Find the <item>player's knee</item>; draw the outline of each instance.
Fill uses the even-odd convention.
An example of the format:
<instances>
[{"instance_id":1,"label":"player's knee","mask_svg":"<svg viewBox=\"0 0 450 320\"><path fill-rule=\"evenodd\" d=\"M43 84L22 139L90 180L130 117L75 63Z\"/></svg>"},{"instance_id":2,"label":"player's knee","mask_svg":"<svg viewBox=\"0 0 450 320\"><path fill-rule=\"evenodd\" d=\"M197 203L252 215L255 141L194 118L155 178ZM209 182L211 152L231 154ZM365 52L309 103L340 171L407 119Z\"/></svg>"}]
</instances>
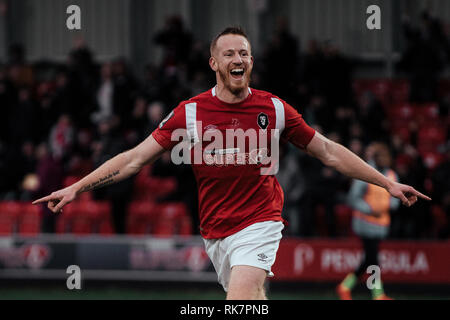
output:
<instances>
[{"instance_id":1,"label":"player's knee","mask_svg":"<svg viewBox=\"0 0 450 320\"><path fill-rule=\"evenodd\" d=\"M264 288L264 282L266 275L265 271L257 268L249 267L238 267L233 269L228 290L227 299L248 300L259 299L263 299L265 297Z\"/></svg>"},{"instance_id":2,"label":"player's knee","mask_svg":"<svg viewBox=\"0 0 450 320\"><path fill-rule=\"evenodd\" d=\"M265 294L264 289L265 288L256 286L257 285L252 286L238 285L240 286L236 286L230 287L227 293L227 300L265 300Z\"/></svg>"}]
</instances>

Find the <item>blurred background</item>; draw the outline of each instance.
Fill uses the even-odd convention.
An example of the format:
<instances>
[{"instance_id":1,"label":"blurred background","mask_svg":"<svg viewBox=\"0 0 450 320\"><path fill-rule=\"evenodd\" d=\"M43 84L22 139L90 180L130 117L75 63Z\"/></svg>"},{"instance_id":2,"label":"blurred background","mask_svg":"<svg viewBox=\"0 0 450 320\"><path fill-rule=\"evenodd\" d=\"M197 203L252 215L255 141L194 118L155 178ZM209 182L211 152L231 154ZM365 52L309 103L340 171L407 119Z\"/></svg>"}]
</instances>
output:
<instances>
[{"instance_id":1,"label":"blurred background","mask_svg":"<svg viewBox=\"0 0 450 320\"><path fill-rule=\"evenodd\" d=\"M449 134L450 76L450 1L438 0L367 1L363 0L107 0L0 0L0 298L78 298L221 299L225 297L199 238L196 185L190 166L174 166L168 154L129 180L83 195L58 215L52 215L46 207L32 206L29 202L75 182L112 157L144 140L179 102L214 87L215 76L208 67L209 41L227 25L244 26L252 42L255 61L251 87L275 93L296 108L310 125L368 161L374 160L373 145L382 143L389 148L389 164L401 181L434 198L432 202L419 201L414 207L391 210L391 224L387 238L381 245L380 257L385 285L394 298L450 298L450 151ZM274 269L276 277L268 283L270 299L335 299L334 286L357 265L362 254L358 238L352 230L353 207L348 198L352 181L290 146L284 146L278 179L285 191L284 218L289 221ZM84 289L75 292L66 289L67 266L80 265ZM73 3L81 8L81 30L68 30L66 8ZM375 4L381 8L381 30L367 30L367 6ZM369 297L362 286L356 296L362 299Z\"/></svg>"}]
</instances>

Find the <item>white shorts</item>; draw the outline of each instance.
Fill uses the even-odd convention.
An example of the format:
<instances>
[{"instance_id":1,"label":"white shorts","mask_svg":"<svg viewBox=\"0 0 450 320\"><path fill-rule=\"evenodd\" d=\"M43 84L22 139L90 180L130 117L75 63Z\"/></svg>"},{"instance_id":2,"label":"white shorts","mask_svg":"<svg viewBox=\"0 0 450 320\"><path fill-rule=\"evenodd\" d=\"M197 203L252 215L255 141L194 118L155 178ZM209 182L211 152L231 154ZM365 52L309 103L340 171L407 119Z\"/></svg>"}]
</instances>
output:
<instances>
[{"instance_id":1,"label":"white shorts","mask_svg":"<svg viewBox=\"0 0 450 320\"><path fill-rule=\"evenodd\" d=\"M223 287L225 291L227 291L232 267L239 265L244 265L256 267L267 271L269 278L275 275L271 272L271 268L275 261L277 252L282 235L281 232L285 225L280 221L266 221L264 222L256 223L232 235L222 239L204 239L206 251L213 264L218 276L218 281Z\"/></svg>"}]
</instances>

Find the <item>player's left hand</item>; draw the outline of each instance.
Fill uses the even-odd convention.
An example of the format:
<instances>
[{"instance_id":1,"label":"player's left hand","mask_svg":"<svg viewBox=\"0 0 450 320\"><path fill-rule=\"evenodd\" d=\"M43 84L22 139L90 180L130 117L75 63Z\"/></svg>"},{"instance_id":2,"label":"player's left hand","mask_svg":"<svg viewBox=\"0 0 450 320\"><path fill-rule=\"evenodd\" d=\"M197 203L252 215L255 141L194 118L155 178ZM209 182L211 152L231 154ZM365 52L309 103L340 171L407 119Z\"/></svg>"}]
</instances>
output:
<instances>
[{"instance_id":1,"label":"player's left hand","mask_svg":"<svg viewBox=\"0 0 450 320\"><path fill-rule=\"evenodd\" d=\"M400 199L405 206L410 207L415 204L418 200L418 198L421 198L429 201L433 200L431 198L419 192L412 187L410 186L395 182L393 182L387 189L387 190L392 196L397 198Z\"/></svg>"}]
</instances>

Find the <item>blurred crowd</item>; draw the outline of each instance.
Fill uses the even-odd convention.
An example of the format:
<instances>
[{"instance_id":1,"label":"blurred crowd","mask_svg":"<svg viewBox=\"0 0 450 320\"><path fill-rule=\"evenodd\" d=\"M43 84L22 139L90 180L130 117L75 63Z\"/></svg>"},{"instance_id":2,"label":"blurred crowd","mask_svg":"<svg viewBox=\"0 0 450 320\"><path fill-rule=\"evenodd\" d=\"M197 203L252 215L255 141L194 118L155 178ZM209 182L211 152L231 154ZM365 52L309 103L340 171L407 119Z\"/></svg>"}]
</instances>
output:
<instances>
[{"instance_id":1,"label":"blurred crowd","mask_svg":"<svg viewBox=\"0 0 450 320\"><path fill-rule=\"evenodd\" d=\"M180 17L169 17L164 28L153 36L153 45L162 47L163 57L158 65L147 65L144 70L134 71L129 61L123 57L99 63L82 38L78 38L65 63L37 62L32 64L27 61L25 48L19 44L10 46L8 60L0 64L0 200L29 201L62 188L66 177L82 177L115 155L133 147L146 138L178 103L213 87L216 79L208 64L209 44L198 40L185 28ZM392 134L389 120L380 100L373 92L367 91L357 95L353 89L353 71L357 66L355 61L342 53L332 41L322 42L311 40L305 49L301 48L299 40L289 29L287 21L280 19L270 41L262 52L254 53L256 61L251 87L273 92L298 109L309 124L335 141L341 143L366 160L370 160L366 150L373 142L384 142L390 147L392 166L402 181L433 197L433 203L421 202L412 208L401 207L392 214L391 238L417 238L450 237L448 224L439 230L433 228L433 205L449 216L450 192L449 144L442 146L443 161L432 169L426 166L412 139L410 143L405 143ZM328 236L333 237L341 234L336 221L336 205L345 204L351 180L324 166L320 162L289 146L284 146L279 180L286 193L285 214L291 223L288 233L301 236L319 236L315 214L320 211L324 214ZM438 94L439 74L449 62L449 48L446 36L431 16L425 14L422 28L416 28L405 20L405 38L409 41L398 69L406 73L411 89L410 102L438 102L440 119L448 119L449 96ZM174 166L166 156L153 165L151 175L172 176L179 182L177 190L159 201L183 201L187 203L192 216L194 227L198 225L195 181L190 166ZM125 233L124 222L127 204L132 200L134 183L133 178L96 191L93 198L112 201L117 233ZM43 226L43 232L54 232L54 225L51 219Z\"/></svg>"}]
</instances>

